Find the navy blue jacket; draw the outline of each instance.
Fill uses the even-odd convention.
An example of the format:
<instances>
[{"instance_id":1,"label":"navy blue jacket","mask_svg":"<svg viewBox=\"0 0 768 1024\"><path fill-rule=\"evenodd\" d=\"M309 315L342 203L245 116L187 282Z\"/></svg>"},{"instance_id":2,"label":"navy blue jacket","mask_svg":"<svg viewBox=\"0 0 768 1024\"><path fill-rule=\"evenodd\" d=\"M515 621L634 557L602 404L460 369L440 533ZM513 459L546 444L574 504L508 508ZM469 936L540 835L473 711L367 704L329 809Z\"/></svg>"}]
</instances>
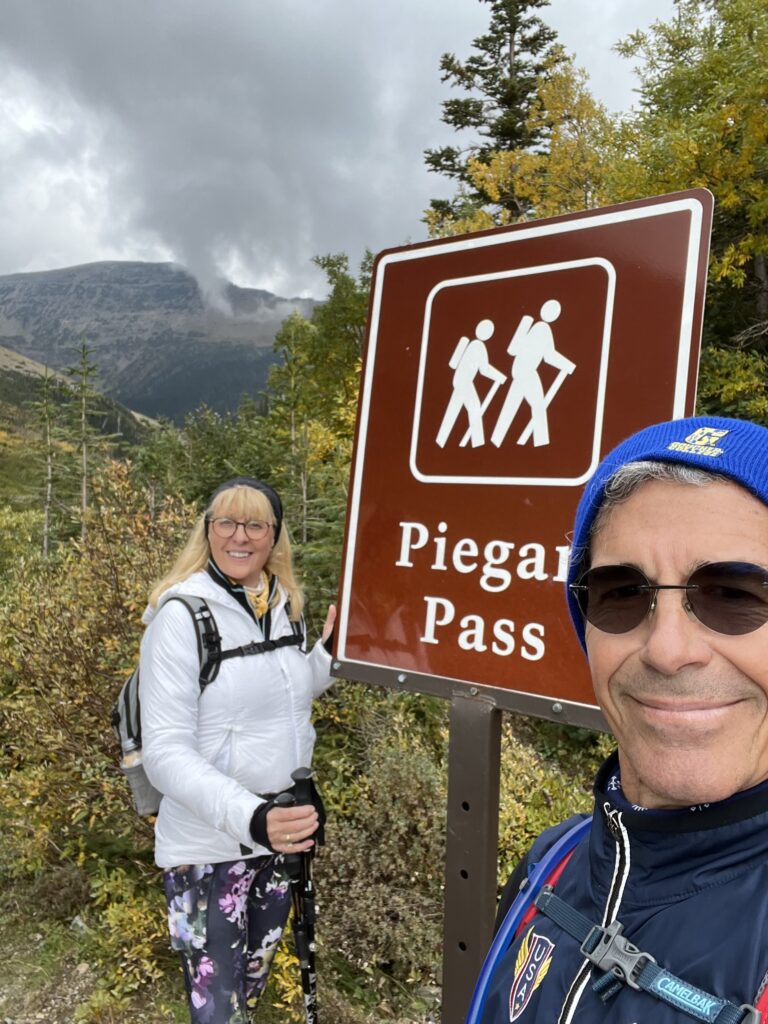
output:
<instances>
[{"instance_id":1,"label":"navy blue jacket","mask_svg":"<svg viewBox=\"0 0 768 1024\"><path fill-rule=\"evenodd\" d=\"M577 846L556 887L556 894L596 924L606 925L617 919L623 924L625 937L685 982L739 1005L755 1003L768 977L768 787L765 783L723 802L680 811L644 811L631 808L621 796L612 792L617 765L615 754L601 768L595 784L595 813L589 838ZM691 1024L692 1017L644 992L624 986L605 1004L592 990L592 967L581 953L577 941L539 913L509 947L495 970L481 1024ZM564 829L560 826L539 836L526 859L531 868Z\"/></svg>"}]
</instances>

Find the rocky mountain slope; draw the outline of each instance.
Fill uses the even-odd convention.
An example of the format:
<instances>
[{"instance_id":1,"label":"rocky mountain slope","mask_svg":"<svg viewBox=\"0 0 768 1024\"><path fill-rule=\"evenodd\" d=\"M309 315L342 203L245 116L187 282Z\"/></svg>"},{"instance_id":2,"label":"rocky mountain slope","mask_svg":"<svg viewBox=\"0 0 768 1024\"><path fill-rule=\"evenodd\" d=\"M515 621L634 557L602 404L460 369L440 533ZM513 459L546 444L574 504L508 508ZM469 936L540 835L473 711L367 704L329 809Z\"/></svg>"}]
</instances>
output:
<instances>
[{"instance_id":1,"label":"rocky mountain slope","mask_svg":"<svg viewBox=\"0 0 768 1024\"><path fill-rule=\"evenodd\" d=\"M88 341L100 372L99 390L131 408L154 417L165 416L180 421L186 413L204 403L220 411L236 408L243 393L255 395L264 388L269 367L274 360L272 342L284 318L294 309L309 317L315 304L311 299L283 299L264 291L227 285L221 310L206 306L194 277L174 264L113 261L96 263L50 271L0 276L0 345L59 370L76 362L76 349L83 337Z\"/></svg>"}]
</instances>

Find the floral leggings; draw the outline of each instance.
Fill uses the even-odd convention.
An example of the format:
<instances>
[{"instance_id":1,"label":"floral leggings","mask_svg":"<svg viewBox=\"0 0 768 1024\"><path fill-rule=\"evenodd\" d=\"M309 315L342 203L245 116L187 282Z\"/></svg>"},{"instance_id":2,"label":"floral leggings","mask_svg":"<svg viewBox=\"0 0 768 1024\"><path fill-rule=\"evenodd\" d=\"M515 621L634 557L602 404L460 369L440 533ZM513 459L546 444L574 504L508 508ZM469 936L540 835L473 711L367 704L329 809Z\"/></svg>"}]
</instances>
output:
<instances>
[{"instance_id":1,"label":"floral leggings","mask_svg":"<svg viewBox=\"0 0 768 1024\"><path fill-rule=\"evenodd\" d=\"M186 865L163 872L172 947L181 954L192 1024L248 1024L249 1016L265 986L271 963L291 907L290 884L282 866L282 858L266 856L208 865Z\"/></svg>"}]
</instances>

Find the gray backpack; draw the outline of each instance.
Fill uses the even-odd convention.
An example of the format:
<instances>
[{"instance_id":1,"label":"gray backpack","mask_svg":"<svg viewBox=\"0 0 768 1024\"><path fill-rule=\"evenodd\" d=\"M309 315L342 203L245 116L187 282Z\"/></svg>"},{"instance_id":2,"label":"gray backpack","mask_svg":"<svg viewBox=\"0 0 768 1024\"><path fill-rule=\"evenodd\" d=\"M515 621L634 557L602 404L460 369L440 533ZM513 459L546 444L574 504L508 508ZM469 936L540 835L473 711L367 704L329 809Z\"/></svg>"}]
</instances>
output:
<instances>
[{"instance_id":1,"label":"gray backpack","mask_svg":"<svg viewBox=\"0 0 768 1024\"><path fill-rule=\"evenodd\" d=\"M139 664L134 670L122 687L112 711L111 723L119 741L122 753L120 767L128 780L137 814L144 817L157 815L162 795L152 784L147 776L143 765L141 729ZM188 610L195 626L199 663L199 694L216 678L222 661L234 657L243 657L268 652L284 646L302 646L304 642L303 623L291 621L292 634L275 640L267 639L224 651L221 650L221 638L213 616L205 600L191 595L173 595L166 600L179 600Z\"/></svg>"}]
</instances>

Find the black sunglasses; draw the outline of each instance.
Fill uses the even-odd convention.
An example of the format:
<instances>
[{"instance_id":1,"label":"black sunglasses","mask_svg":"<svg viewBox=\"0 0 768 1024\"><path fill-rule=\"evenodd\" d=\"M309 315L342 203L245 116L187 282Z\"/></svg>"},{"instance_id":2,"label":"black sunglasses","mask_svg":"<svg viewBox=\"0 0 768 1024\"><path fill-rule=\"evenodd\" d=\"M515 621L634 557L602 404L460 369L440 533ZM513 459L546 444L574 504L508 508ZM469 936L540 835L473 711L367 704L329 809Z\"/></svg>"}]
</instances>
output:
<instances>
[{"instance_id":1,"label":"black sunglasses","mask_svg":"<svg viewBox=\"0 0 768 1024\"><path fill-rule=\"evenodd\" d=\"M738 562L715 562L696 568L684 585L668 585L651 583L639 569L626 565L608 565L591 568L570 588L585 619L603 632L619 635L638 627L655 607L658 590L685 590L688 607L702 624L719 633L727 635L743 635L756 630L768 622L768 570L754 564Z\"/></svg>"}]
</instances>

